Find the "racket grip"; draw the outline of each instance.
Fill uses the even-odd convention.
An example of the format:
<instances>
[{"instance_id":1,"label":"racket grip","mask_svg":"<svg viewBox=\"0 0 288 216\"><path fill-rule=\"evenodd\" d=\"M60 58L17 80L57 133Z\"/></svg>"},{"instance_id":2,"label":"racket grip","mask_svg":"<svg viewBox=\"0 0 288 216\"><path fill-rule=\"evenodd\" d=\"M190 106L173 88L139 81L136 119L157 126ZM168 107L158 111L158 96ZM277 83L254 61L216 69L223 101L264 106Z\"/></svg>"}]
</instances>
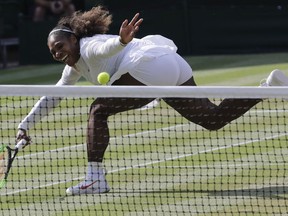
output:
<instances>
[{"instance_id":1,"label":"racket grip","mask_svg":"<svg viewBox=\"0 0 288 216\"><path fill-rule=\"evenodd\" d=\"M27 143L28 141L26 139L22 139L16 144L15 149L21 150Z\"/></svg>"}]
</instances>

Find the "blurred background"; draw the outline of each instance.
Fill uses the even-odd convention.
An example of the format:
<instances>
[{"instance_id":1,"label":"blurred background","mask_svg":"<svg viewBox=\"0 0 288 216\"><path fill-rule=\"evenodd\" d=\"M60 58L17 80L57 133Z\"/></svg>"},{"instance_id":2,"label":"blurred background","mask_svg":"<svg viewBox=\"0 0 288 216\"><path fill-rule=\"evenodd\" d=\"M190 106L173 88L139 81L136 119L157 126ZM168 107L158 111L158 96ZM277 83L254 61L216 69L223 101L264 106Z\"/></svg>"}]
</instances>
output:
<instances>
[{"instance_id":1,"label":"blurred background","mask_svg":"<svg viewBox=\"0 0 288 216\"><path fill-rule=\"evenodd\" d=\"M107 7L113 15L113 23L109 33L114 34L118 34L119 28L123 20L126 18L130 19L136 12L140 12L144 20L137 37L142 37L151 34L160 34L174 40L178 47L181 55L237 54L250 53L284 52L288 51L288 0L184 0L72 0L76 10L88 10L95 5L101 4ZM0 0L0 67L4 68L22 65L55 63L52 58L46 44L48 32L56 25L60 15L48 14L44 20L36 22L33 18L35 10L35 0Z\"/></svg>"}]
</instances>

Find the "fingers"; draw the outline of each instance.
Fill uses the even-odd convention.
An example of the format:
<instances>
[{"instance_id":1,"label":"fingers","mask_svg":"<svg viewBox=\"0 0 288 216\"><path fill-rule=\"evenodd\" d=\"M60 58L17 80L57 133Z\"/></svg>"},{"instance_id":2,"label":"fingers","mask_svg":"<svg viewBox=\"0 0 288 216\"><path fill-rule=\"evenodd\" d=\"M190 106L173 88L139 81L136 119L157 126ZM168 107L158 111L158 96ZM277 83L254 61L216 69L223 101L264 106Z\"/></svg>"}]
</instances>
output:
<instances>
[{"instance_id":1,"label":"fingers","mask_svg":"<svg viewBox=\"0 0 288 216\"><path fill-rule=\"evenodd\" d=\"M127 19L123 21L121 27L122 28L126 27L128 23L128 20Z\"/></svg>"},{"instance_id":2,"label":"fingers","mask_svg":"<svg viewBox=\"0 0 288 216\"><path fill-rule=\"evenodd\" d=\"M141 19L140 19L136 22L134 26L135 26L136 29L137 27L137 30L143 21L142 17Z\"/></svg>"},{"instance_id":3,"label":"fingers","mask_svg":"<svg viewBox=\"0 0 288 216\"><path fill-rule=\"evenodd\" d=\"M16 139L19 140L26 136L26 131L22 129L19 129L16 136Z\"/></svg>"},{"instance_id":4,"label":"fingers","mask_svg":"<svg viewBox=\"0 0 288 216\"><path fill-rule=\"evenodd\" d=\"M140 26L143 21L143 18L139 19L138 19L140 14L138 12L132 19L128 25L133 26L136 28L138 26Z\"/></svg>"},{"instance_id":5,"label":"fingers","mask_svg":"<svg viewBox=\"0 0 288 216\"><path fill-rule=\"evenodd\" d=\"M27 138L24 138L17 142L16 147L15 145L15 149L16 149L20 150L24 148L31 143L31 138L29 137L25 137Z\"/></svg>"},{"instance_id":6,"label":"fingers","mask_svg":"<svg viewBox=\"0 0 288 216\"><path fill-rule=\"evenodd\" d=\"M143 21L143 18L139 19L139 13L137 13L132 19L130 22L127 19L123 21L120 29L119 34L121 37L121 41L126 44L130 42L134 37L137 32L138 32L139 28L139 27Z\"/></svg>"},{"instance_id":7,"label":"fingers","mask_svg":"<svg viewBox=\"0 0 288 216\"><path fill-rule=\"evenodd\" d=\"M23 148L31 143L31 139L28 135L27 137L27 133L26 130L22 129L19 129L17 134L16 137L16 141L18 146L15 146L19 149L22 149Z\"/></svg>"},{"instance_id":8,"label":"fingers","mask_svg":"<svg viewBox=\"0 0 288 216\"><path fill-rule=\"evenodd\" d=\"M130 22L129 25L133 25L134 27L134 25L138 19L138 18L140 14L139 13L135 14L135 15Z\"/></svg>"},{"instance_id":9,"label":"fingers","mask_svg":"<svg viewBox=\"0 0 288 216\"><path fill-rule=\"evenodd\" d=\"M122 22L121 28L124 28L128 26L133 26L135 28L139 27L143 21L143 18L142 18L138 20L139 16L139 13L137 13L132 19L128 25L128 21L127 19Z\"/></svg>"}]
</instances>

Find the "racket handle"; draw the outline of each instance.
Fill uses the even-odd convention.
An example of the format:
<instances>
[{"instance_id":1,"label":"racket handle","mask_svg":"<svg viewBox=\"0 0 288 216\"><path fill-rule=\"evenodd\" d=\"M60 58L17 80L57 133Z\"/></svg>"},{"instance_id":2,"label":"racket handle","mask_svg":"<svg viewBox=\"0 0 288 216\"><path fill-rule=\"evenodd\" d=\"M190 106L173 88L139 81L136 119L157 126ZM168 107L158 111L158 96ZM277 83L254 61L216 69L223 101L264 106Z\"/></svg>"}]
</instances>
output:
<instances>
[{"instance_id":1,"label":"racket handle","mask_svg":"<svg viewBox=\"0 0 288 216\"><path fill-rule=\"evenodd\" d=\"M22 139L16 144L15 149L21 150L27 143L28 141L26 139Z\"/></svg>"}]
</instances>

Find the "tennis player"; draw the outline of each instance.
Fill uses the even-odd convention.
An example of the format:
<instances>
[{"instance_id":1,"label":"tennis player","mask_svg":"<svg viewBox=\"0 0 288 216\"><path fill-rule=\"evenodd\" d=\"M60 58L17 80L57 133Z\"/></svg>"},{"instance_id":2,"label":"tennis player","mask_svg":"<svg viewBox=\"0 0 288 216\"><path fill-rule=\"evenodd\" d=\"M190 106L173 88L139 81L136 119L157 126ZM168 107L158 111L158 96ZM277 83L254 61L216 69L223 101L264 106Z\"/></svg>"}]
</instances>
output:
<instances>
[{"instance_id":1,"label":"tennis player","mask_svg":"<svg viewBox=\"0 0 288 216\"><path fill-rule=\"evenodd\" d=\"M112 35L106 34L112 21L112 15L103 6L97 6L86 12L76 12L73 16L62 18L48 36L48 47L55 60L66 64L61 78L56 85L74 85L80 77L84 77L93 84L97 85L97 77L99 73L105 71L109 73L111 77L109 85L184 86L196 86L191 67L177 52L177 47L171 40L159 35L150 35L140 39L134 37L143 21L137 13L131 21L125 20L120 27L119 35ZM106 98L98 98L91 104L87 129L87 143L88 159L87 172L84 181L67 189L66 193L70 195L104 193L110 190L109 186L106 180L102 163L104 158L104 154L109 142L109 131L107 121L108 117L117 113L142 107L154 100L155 98ZM218 106L206 98L164 98L163 100L177 111L185 118L209 130L217 130L239 117L262 100L260 99L225 99ZM42 97L18 126L17 138L19 139L43 117L47 115L51 109L57 106L61 99L59 98ZM282 85L281 81L286 80L288 85L288 79L281 71L275 70L263 85Z\"/></svg>"}]
</instances>

